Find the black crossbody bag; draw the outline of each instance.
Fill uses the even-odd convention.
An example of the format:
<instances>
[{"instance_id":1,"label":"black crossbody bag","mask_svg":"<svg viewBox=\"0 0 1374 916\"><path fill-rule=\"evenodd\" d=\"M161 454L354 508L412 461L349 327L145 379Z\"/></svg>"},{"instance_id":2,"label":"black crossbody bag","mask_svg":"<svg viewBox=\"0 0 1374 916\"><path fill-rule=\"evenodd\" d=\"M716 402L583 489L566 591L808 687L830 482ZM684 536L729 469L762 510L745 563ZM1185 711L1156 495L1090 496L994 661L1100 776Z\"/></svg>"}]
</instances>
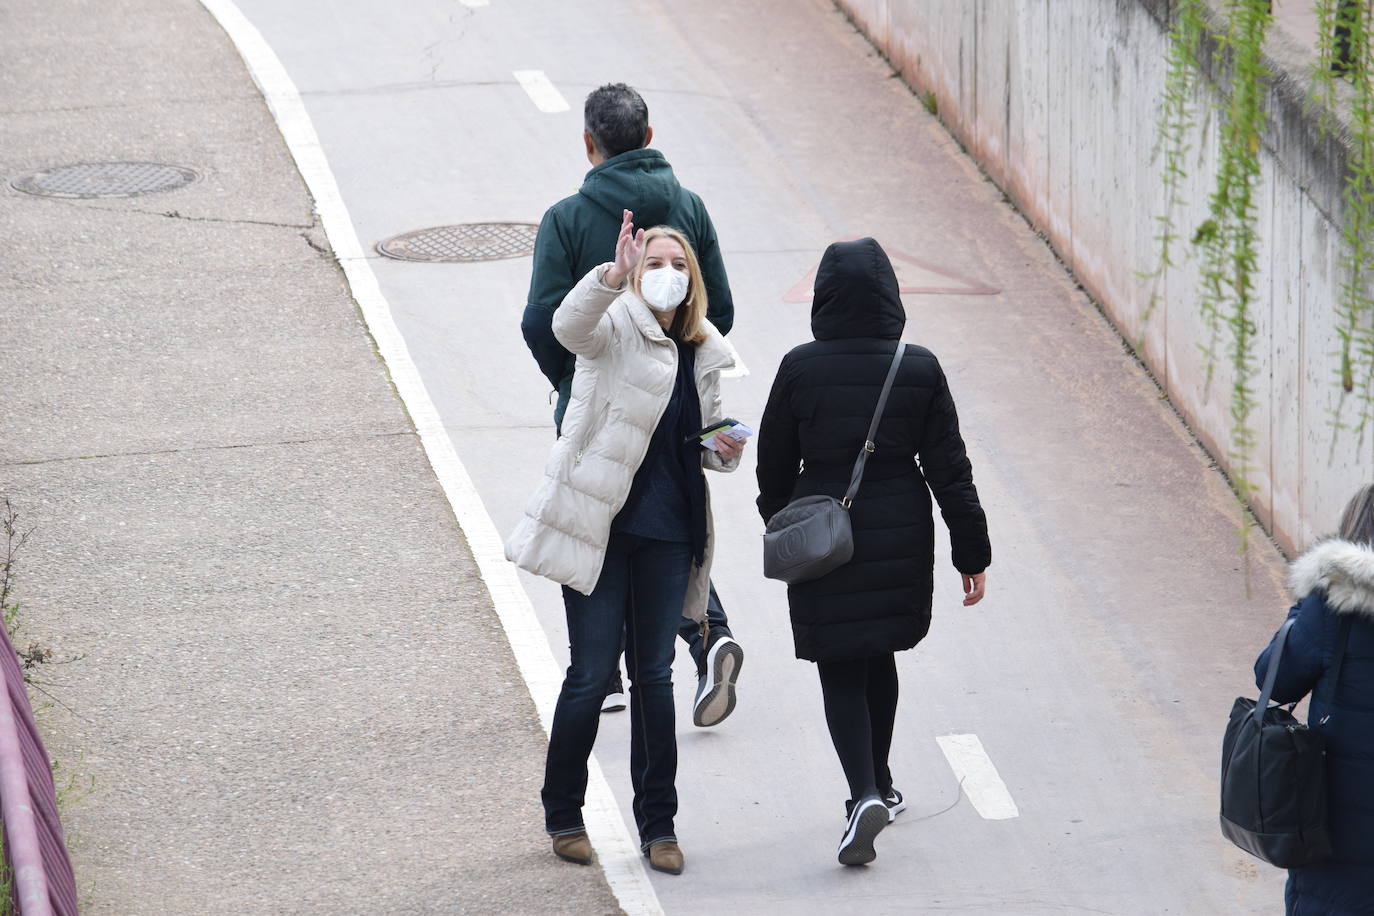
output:
<instances>
[{"instance_id":1,"label":"black crossbody bag","mask_svg":"<svg viewBox=\"0 0 1374 916\"><path fill-rule=\"evenodd\" d=\"M818 579L848 562L853 556L852 528L848 510L859 488L868 456L875 451L875 436L906 347L899 341L877 403L867 436L856 460L848 489L841 500L824 494L802 497L790 502L767 521L764 538L764 576L792 584Z\"/></svg>"}]
</instances>

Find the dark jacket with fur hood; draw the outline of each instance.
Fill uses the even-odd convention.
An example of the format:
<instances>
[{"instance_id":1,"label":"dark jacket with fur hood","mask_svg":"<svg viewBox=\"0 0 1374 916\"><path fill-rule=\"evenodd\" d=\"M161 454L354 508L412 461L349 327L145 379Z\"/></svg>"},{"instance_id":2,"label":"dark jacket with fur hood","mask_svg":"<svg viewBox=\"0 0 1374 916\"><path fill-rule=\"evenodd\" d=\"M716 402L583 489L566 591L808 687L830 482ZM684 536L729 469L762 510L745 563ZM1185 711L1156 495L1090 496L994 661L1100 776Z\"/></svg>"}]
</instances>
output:
<instances>
[{"instance_id":1,"label":"dark jacket with fur hood","mask_svg":"<svg viewBox=\"0 0 1374 916\"><path fill-rule=\"evenodd\" d=\"M848 564L819 579L789 587L788 593L796 655L813 661L850 660L911 648L926 634L930 621L935 541L931 512L932 491L949 529L954 567L967 574L982 572L991 561L987 523L975 489L951 394L937 358L927 349L912 345L906 350L875 438L876 444L850 515L854 533L854 557ZM765 521L793 498L818 494L843 496L906 319L891 263L872 238L830 245L823 257L816 279L812 313L813 341L794 348L781 361L760 426L757 467L760 512Z\"/></svg>"},{"instance_id":2,"label":"dark jacket with fur hood","mask_svg":"<svg viewBox=\"0 0 1374 916\"><path fill-rule=\"evenodd\" d=\"M1288 892L1290 915L1374 913L1374 549L1335 538L1318 544L1292 564L1289 583L1298 602L1287 615L1296 618L1283 652L1273 696L1277 703L1295 702L1310 693L1309 725L1322 722L1328 741L1329 822L1334 850L1331 860L1291 871ZM1341 617L1353 618L1338 686L1329 682ZM1256 683L1262 685L1273 642L1256 661Z\"/></svg>"}]
</instances>

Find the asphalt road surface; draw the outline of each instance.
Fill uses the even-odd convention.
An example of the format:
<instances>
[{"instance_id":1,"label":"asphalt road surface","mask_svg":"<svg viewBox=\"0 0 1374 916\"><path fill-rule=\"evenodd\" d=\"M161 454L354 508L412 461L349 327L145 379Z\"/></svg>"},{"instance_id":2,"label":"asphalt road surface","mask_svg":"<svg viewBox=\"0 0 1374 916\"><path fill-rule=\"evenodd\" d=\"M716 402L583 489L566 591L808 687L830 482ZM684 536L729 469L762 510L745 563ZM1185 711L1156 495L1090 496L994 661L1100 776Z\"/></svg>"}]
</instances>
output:
<instances>
[{"instance_id":1,"label":"asphalt road surface","mask_svg":"<svg viewBox=\"0 0 1374 916\"><path fill-rule=\"evenodd\" d=\"M537 221L548 205L575 190L588 166L581 150L581 100L598 84L625 80L645 94L658 147L708 206L718 228L738 309L732 340L750 374L724 382L728 413L756 422L781 355L809 337L808 275L829 241L872 234L894 255L909 316L905 339L932 348L948 371L995 545L986 601L964 610L946 549L939 550L932 634L898 660L903 692L891 766L911 808L879 839L877 863L861 870L835 864L846 788L828 740L813 666L793 658L783 587L762 577L751 453L738 475L711 478L720 545L715 579L746 657L736 715L714 730L690 725L691 660L678 654L680 838L688 860L685 875L650 877L665 912L819 913L862 905L870 912L1205 913L1274 911L1283 875L1257 866L1218 836L1215 788L1220 733L1233 696L1250 691L1249 664L1282 616L1281 558L1259 537L1245 562L1236 554L1236 512L1228 490L1147 376L1044 245L840 13L824 0L777 2L422 0L390 5L360 0L241 0L239 6L279 56L301 94L363 246L420 227L487 221ZM510 531L554 441L548 392L518 332L531 267L528 257L464 264L418 264L375 258L370 262L444 426L498 530ZM628 824L628 717L605 716L596 754ZM555 584L521 577L557 663L567 661L561 601Z\"/></svg>"}]
</instances>

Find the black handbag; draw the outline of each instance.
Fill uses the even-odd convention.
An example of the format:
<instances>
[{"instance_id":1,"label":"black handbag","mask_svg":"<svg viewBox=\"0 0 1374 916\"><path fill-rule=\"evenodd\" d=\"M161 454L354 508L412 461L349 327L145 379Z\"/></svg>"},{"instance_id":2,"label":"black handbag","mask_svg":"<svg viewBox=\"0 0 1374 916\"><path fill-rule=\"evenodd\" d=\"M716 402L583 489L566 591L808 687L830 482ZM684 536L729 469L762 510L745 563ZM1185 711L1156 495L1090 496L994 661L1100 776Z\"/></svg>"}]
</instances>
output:
<instances>
[{"instance_id":1,"label":"black handbag","mask_svg":"<svg viewBox=\"0 0 1374 916\"><path fill-rule=\"evenodd\" d=\"M1293 705L1269 707L1282 653L1294 619L1288 619L1277 634L1259 699L1236 698L1223 739L1220 822L1223 835L1237 846L1268 863L1285 869L1316 863L1332 852L1327 826L1325 734L1298 721L1292 714ZM1349 615L1343 615L1330 679L1333 700L1351 624Z\"/></svg>"},{"instance_id":2,"label":"black handbag","mask_svg":"<svg viewBox=\"0 0 1374 916\"><path fill-rule=\"evenodd\" d=\"M824 495L807 496L791 501L767 521L764 537L764 576L794 584L819 578L848 562L853 556L852 529L848 510L858 490L868 456L875 450L874 438L906 346L899 341L877 403L867 436L856 460L848 489L842 499Z\"/></svg>"}]
</instances>

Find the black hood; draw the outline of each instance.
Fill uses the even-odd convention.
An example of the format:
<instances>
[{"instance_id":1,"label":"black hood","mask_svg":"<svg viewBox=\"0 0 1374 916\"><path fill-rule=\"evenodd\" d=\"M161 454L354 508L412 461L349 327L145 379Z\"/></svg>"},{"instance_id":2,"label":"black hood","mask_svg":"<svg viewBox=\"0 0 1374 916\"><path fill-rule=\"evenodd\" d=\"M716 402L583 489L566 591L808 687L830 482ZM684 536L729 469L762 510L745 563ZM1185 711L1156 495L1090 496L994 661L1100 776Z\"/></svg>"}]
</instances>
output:
<instances>
[{"instance_id":1,"label":"black hood","mask_svg":"<svg viewBox=\"0 0 1374 916\"><path fill-rule=\"evenodd\" d=\"M673 205L680 197L681 189L670 165L660 152L646 148L626 152L605 161L587 172L579 192L595 203L619 223L624 209L632 210L636 227L645 229L665 223Z\"/></svg>"},{"instance_id":2,"label":"black hood","mask_svg":"<svg viewBox=\"0 0 1374 916\"><path fill-rule=\"evenodd\" d=\"M899 339L905 324L906 314L900 299L896 276L888 256L873 238L864 238L854 241L833 243L825 250L816 275L811 316L812 331L815 339L862 338Z\"/></svg>"}]
</instances>

